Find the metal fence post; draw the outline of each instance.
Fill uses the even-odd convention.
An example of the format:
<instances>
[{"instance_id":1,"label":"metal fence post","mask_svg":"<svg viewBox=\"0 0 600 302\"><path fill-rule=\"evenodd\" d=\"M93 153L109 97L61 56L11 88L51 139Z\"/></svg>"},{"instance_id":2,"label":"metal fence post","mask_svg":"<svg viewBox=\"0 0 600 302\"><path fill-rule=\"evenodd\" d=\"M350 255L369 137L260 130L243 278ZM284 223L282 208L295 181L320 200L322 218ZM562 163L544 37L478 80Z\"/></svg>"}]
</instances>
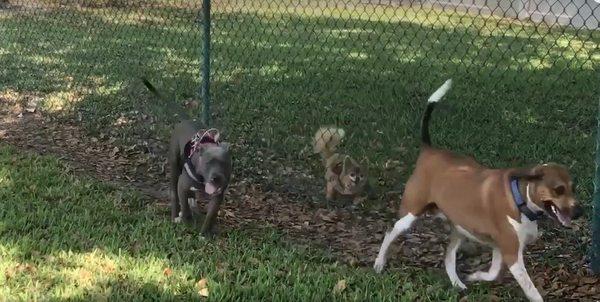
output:
<instances>
[{"instance_id":1,"label":"metal fence post","mask_svg":"<svg viewBox=\"0 0 600 302\"><path fill-rule=\"evenodd\" d=\"M594 191L593 197L592 230L591 259L591 265L592 271L596 274L600 274L600 100L598 104L597 121L598 124L596 138L596 151L595 168Z\"/></svg>"},{"instance_id":2,"label":"metal fence post","mask_svg":"<svg viewBox=\"0 0 600 302\"><path fill-rule=\"evenodd\" d=\"M202 68L202 72L201 95L203 99L203 121L206 127L210 127L210 104L211 100L210 89L210 57L211 37L210 33L211 27L211 17L210 19L211 4L211 0L203 0L202 10L203 22L203 48L202 55L203 59Z\"/></svg>"}]
</instances>

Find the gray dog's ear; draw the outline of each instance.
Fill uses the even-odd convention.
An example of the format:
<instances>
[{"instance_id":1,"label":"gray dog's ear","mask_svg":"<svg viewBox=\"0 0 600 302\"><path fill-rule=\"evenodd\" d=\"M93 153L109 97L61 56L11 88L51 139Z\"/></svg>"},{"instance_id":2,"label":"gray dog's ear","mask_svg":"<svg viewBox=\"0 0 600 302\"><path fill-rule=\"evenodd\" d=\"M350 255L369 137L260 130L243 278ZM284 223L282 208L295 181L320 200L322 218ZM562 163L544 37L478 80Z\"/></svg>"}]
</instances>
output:
<instances>
[{"instance_id":1,"label":"gray dog's ear","mask_svg":"<svg viewBox=\"0 0 600 302\"><path fill-rule=\"evenodd\" d=\"M230 150L230 143L224 142L222 143L221 143L218 145L226 151L229 152Z\"/></svg>"},{"instance_id":2,"label":"gray dog's ear","mask_svg":"<svg viewBox=\"0 0 600 302\"><path fill-rule=\"evenodd\" d=\"M219 142L220 136L220 132L216 129L211 129L206 132L208 132L211 137L212 135L212 137L215 142Z\"/></svg>"},{"instance_id":3,"label":"gray dog's ear","mask_svg":"<svg viewBox=\"0 0 600 302\"><path fill-rule=\"evenodd\" d=\"M207 149L205 145L201 144L200 145L198 148L198 152L199 156L203 156L206 150Z\"/></svg>"}]
</instances>

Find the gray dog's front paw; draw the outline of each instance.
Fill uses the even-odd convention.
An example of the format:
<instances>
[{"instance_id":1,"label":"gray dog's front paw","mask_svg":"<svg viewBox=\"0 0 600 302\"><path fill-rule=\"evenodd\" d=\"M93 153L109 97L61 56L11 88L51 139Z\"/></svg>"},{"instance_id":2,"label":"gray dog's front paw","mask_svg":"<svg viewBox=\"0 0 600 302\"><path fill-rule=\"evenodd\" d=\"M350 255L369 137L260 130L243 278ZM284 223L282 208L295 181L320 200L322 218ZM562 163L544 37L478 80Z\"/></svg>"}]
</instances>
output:
<instances>
[{"instance_id":1,"label":"gray dog's front paw","mask_svg":"<svg viewBox=\"0 0 600 302\"><path fill-rule=\"evenodd\" d=\"M181 223L183 221L182 216L183 216L181 210L178 215L178 217L174 218L173 221L175 223Z\"/></svg>"},{"instance_id":2,"label":"gray dog's front paw","mask_svg":"<svg viewBox=\"0 0 600 302\"><path fill-rule=\"evenodd\" d=\"M375 262L373 267L376 273L381 274L385 266L386 262L385 259L379 258L377 258Z\"/></svg>"}]
</instances>

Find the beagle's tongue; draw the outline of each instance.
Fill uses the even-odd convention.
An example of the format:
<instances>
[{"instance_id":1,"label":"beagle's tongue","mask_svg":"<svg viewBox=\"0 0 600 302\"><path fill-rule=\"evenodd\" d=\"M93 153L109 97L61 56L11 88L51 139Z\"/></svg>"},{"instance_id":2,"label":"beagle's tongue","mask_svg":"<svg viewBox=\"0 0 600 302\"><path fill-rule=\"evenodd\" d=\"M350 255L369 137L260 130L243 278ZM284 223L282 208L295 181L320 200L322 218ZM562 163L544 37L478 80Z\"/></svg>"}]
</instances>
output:
<instances>
[{"instance_id":1,"label":"beagle's tongue","mask_svg":"<svg viewBox=\"0 0 600 302\"><path fill-rule=\"evenodd\" d=\"M217 188L211 183L209 182L205 184L205 192L210 195L214 194L217 190Z\"/></svg>"},{"instance_id":2,"label":"beagle's tongue","mask_svg":"<svg viewBox=\"0 0 600 302\"><path fill-rule=\"evenodd\" d=\"M563 226L570 226L571 222L571 218L568 214L563 211L562 211L555 206L553 204L552 209L553 213L555 214L559 221Z\"/></svg>"}]
</instances>

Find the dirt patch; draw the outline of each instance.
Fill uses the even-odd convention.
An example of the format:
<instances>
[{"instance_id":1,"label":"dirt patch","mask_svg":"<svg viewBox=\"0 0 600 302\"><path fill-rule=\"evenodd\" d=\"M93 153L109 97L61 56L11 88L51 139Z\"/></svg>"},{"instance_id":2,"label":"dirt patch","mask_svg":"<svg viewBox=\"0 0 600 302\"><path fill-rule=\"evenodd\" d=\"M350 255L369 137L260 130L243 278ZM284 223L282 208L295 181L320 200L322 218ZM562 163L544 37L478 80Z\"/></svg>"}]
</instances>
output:
<instances>
[{"instance_id":1,"label":"dirt patch","mask_svg":"<svg viewBox=\"0 0 600 302\"><path fill-rule=\"evenodd\" d=\"M293 241L323 247L339 260L352 266L371 267L385 232L393 224L393 210L386 205L365 210L353 210L345 208L325 208L323 203L304 190L321 192L321 188L314 188L314 180L305 182L311 185L297 187L288 182L289 189L275 189L267 183L257 183L244 175L268 174L269 171L243 171L237 173L220 216L226 228L235 228L246 225L261 225L274 227L286 233ZM164 145L160 139L146 139L130 146L118 145L116 141L106 137L90 137L75 122L55 121L46 118L37 111L27 112L24 107L24 97L3 97L0 111L0 139L19 148L41 154L52 154L70 163L75 170L121 187L134 187L159 206L166 206L168 197ZM545 289L547 300L600 301L600 279L589 276L587 260L581 251L581 246L589 246L590 239L588 222L582 221L575 231L558 230L552 223L542 221L540 229L544 231L541 239L527 249L527 267L538 288ZM429 269L439 269L443 275L443 255L447 239L447 226L438 219L425 219L418 223L413 232L394 244L390 254L389 266L406 265ZM459 271L464 272L487 268L491 257L490 251L468 244L459 255ZM509 274L504 274L504 284L497 283L490 295L519 288ZM283 169L291 179L304 179L297 171Z\"/></svg>"}]
</instances>

